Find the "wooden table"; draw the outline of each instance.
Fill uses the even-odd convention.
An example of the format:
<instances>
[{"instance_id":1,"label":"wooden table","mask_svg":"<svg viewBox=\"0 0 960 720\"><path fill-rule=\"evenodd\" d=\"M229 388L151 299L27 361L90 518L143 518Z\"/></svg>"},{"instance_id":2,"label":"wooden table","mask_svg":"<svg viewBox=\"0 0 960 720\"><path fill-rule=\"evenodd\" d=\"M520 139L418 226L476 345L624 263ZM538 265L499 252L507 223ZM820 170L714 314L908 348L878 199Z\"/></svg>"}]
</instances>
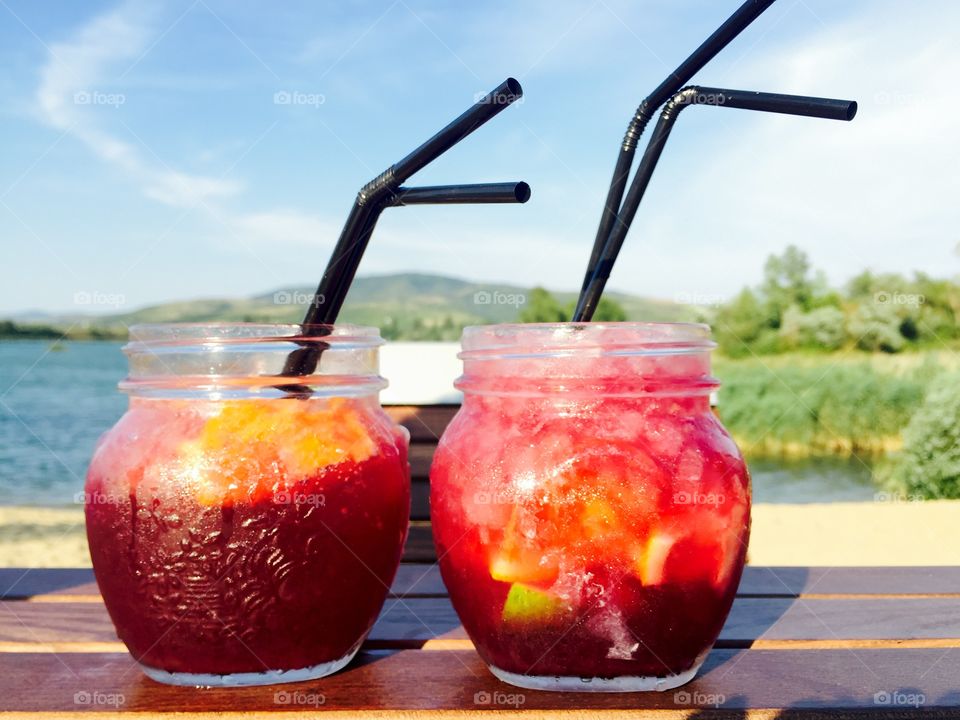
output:
<instances>
[{"instance_id":1,"label":"wooden table","mask_svg":"<svg viewBox=\"0 0 960 720\"><path fill-rule=\"evenodd\" d=\"M21 717L64 717L95 712L106 718L132 712L148 718L186 711L189 717L221 717L226 713L246 713L247 718L286 713L285 717L308 717L331 711L350 716L364 710L377 717L419 717L505 714L518 711L534 717L547 715L675 718L868 717L925 717L960 718L960 568L747 568L730 618L697 680L675 691L618 695L566 694L526 691L502 684L489 674L460 627L434 564L404 563L390 597L359 658L344 671L322 680L280 686L236 689L195 689L164 686L147 679L137 668L116 637L89 569L0 570L0 710Z\"/></svg>"}]
</instances>

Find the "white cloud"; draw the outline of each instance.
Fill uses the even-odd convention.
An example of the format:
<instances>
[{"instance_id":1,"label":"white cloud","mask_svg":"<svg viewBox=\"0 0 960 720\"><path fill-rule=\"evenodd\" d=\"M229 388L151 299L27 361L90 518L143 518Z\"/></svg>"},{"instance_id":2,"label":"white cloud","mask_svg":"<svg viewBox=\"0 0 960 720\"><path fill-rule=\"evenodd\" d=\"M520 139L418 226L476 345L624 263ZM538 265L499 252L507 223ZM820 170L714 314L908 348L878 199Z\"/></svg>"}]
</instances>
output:
<instances>
[{"instance_id":1,"label":"white cloud","mask_svg":"<svg viewBox=\"0 0 960 720\"><path fill-rule=\"evenodd\" d=\"M174 207L189 207L200 201L233 195L240 191L240 184L234 181L189 174L170 168L156 158L137 141L128 141L103 128L101 121L104 114L116 109L126 101L125 93L113 87L126 69L137 62L149 48L148 44L156 32L154 15L147 6L127 3L88 22L69 39L52 45L46 65L41 69L41 80L35 96L42 121L55 128L68 132L88 146L97 157L118 169L139 185L146 196Z\"/></svg>"},{"instance_id":2,"label":"white cloud","mask_svg":"<svg viewBox=\"0 0 960 720\"><path fill-rule=\"evenodd\" d=\"M66 131L82 142L103 162L117 169L139 186L143 195L166 205L187 208L203 203L201 210L223 229L215 237L227 246L241 245L252 251L299 246L327 249L332 247L340 231L340 225L321 216L290 209L238 213L220 205L216 200L239 194L243 188L235 181L187 173L168 166L137 140L129 141L104 128L103 115L113 109L85 101L95 97L123 96L113 85L150 50L150 44L161 30L157 28L156 14L135 3L127 3L87 23L68 40L52 45L46 65L42 69L36 99L42 120L52 127Z\"/></svg>"}]
</instances>

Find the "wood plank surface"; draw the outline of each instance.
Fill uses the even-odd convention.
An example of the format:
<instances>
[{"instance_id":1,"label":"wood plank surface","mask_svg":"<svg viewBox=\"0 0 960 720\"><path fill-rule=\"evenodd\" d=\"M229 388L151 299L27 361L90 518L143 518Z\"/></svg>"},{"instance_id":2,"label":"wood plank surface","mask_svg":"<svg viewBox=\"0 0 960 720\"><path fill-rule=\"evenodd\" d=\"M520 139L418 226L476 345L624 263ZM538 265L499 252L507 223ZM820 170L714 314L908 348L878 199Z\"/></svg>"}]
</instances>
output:
<instances>
[{"instance_id":1,"label":"wood plank surface","mask_svg":"<svg viewBox=\"0 0 960 720\"><path fill-rule=\"evenodd\" d=\"M407 539L403 553L403 561L407 563L434 563L436 559L436 553L429 521L411 521Z\"/></svg>"},{"instance_id":2,"label":"wood plank surface","mask_svg":"<svg viewBox=\"0 0 960 720\"><path fill-rule=\"evenodd\" d=\"M414 484L418 483L428 484L429 473L436 444L421 444L411 445L409 451L409 459L411 470L411 479Z\"/></svg>"},{"instance_id":3,"label":"wood plank surface","mask_svg":"<svg viewBox=\"0 0 960 720\"><path fill-rule=\"evenodd\" d=\"M775 646L790 650L795 643L800 647L846 647L850 646L897 647L912 641L926 641L921 645L960 648L960 603L950 598L794 599L764 598L737 598L718 641L718 647L737 648ZM117 642L116 635L102 602L69 602L47 603L0 601L0 651L12 645L18 649L24 643L73 643L79 651L84 643ZM367 648L411 648L425 646L429 649L471 648L448 597L407 597L388 599L368 639ZM443 643L429 643L439 636Z\"/></svg>"},{"instance_id":4,"label":"wood plank surface","mask_svg":"<svg viewBox=\"0 0 960 720\"><path fill-rule=\"evenodd\" d=\"M127 654L23 654L0 673L0 703L26 713L45 712L65 716L92 710L106 715L137 712L148 718L175 711L210 716L223 711L262 713L300 711L305 718L316 712L376 712L378 717L425 717L450 715L467 710L505 713L512 710L582 717L639 717L641 709L654 718L795 718L864 717L857 711L872 710L870 717L895 718L903 717L956 718L960 701L955 667L937 650L834 650L783 652L764 650L717 650L708 658L699 677L681 689L659 693L598 694L529 691L502 684L490 674L474 651L425 652L414 651L366 653L342 673L316 681L269 687L201 690L160 685L140 674Z\"/></svg>"},{"instance_id":5,"label":"wood plank surface","mask_svg":"<svg viewBox=\"0 0 960 720\"><path fill-rule=\"evenodd\" d=\"M67 569L53 568L0 568L0 599L41 601L99 601L100 597L91 568L71 568ZM437 566L430 564L401 563L391 588L391 594L397 596L443 596L447 594Z\"/></svg>"},{"instance_id":6,"label":"wood plank surface","mask_svg":"<svg viewBox=\"0 0 960 720\"><path fill-rule=\"evenodd\" d=\"M960 597L960 567L952 566L874 567L767 567L747 566L738 591L740 595L808 596L825 595L942 595Z\"/></svg>"},{"instance_id":7,"label":"wood plank surface","mask_svg":"<svg viewBox=\"0 0 960 720\"><path fill-rule=\"evenodd\" d=\"M157 685L143 676L117 640L101 602L91 591L89 570L0 570L0 580L15 599L0 604L0 710L11 717L68 716L91 713L107 718L130 710L156 717L179 710L202 718L245 711L264 718L282 710L286 717L312 717L318 709L347 716L358 711L373 711L381 717L449 717L467 710L478 717L520 711L571 717L756 718L853 718L960 717L960 603L952 590L956 569L922 568L748 568L728 622L699 679L674 692L624 695L561 694L526 691L502 684L490 675L470 645L444 593L436 566L406 564L401 568L389 599L358 661L336 676L308 683L229 690L200 690Z\"/></svg>"},{"instance_id":8,"label":"wood plank surface","mask_svg":"<svg viewBox=\"0 0 960 720\"><path fill-rule=\"evenodd\" d=\"M815 568L746 566L737 595L743 597L806 598L849 597L960 597L960 567L853 567ZM75 596L95 597L98 593L91 568L0 568L0 599L36 599L40 596L70 597ZM412 564L406 561L399 569L392 591L396 595L417 594L446 595L438 567L432 564ZM415 523L417 539L413 544L432 545L428 523Z\"/></svg>"},{"instance_id":9,"label":"wood plank surface","mask_svg":"<svg viewBox=\"0 0 960 720\"><path fill-rule=\"evenodd\" d=\"M436 443L439 439L447 425L459 409L461 405L423 405L419 406L403 405L390 405L384 406L385 412L396 422L407 428L411 435L411 443L415 444L421 442Z\"/></svg>"}]
</instances>

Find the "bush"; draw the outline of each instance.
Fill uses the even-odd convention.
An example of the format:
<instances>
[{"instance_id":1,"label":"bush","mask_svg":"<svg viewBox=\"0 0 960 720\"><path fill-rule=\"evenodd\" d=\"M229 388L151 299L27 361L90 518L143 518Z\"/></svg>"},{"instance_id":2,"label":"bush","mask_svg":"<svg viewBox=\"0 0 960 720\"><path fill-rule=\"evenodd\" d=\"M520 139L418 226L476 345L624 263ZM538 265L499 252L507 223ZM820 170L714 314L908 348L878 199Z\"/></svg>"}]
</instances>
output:
<instances>
[{"instance_id":1,"label":"bush","mask_svg":"<svg viewBox=\"0 0 960 720\"><path fill-rule=\"evenodd\" d=\"M947 498L960 499L960 374L943 375L931 385L931 389L922 405L913 416L903 432L903 450L898 456L881 468L879 473L881 481L890 488L908 495L930 499Z\"/></svg>"},{"instance_id":2,"label":"bush","mask_svg":"<svg viewBox=\"0 0 960 720\"><path fill-rule=\"evenodd\" d=\"M884 305L873 303L864 303L857 310L851 318L849 324L849 334L856 339L857 348L868 351L881 351L890 353L899 352L905 344L905 340L900 331L901 319L891 305Z\"/></svg>"},{"instance_id":3,"label":"bush","mask_svg":"<svg viewBox=\"0 0 960 720\"><path fill-rule=\"evenodd\" d=\"M519 321L523 323L540 323L563 322L570 319L563 308L553 295L541 287L535 287L531 292L526 305L519 315Z\"/></svg>"},{"instance_id":4,"label":"bush","mask_svg":"<svg viewBox=\"0 0 960 720\"><path fill-rule=\"evenodd\" d=\"M751 351L757 352L754 346L763 333L771 328L767 323L756 295L748 289L744 289L733 300L719 308L712 319L715 338L723 352L730 357L738 357L749 355Z\"/></svg>"},{"instance_id":5,"label":"bush","mask_svg":"<svg viewBox=\"0 0 960 720\"><path fill-rule=\"evenodd\" d=\"M881 453L894 442L922 401L927 379L918 373L896 375L879 372L868 363L857 363L772 366L757 360L717 363L717 375L722 381L718 410L723 421L736 438L744 443L746 451L757 454Z\"/></svg>"},{"instance_id":6,"label":"bush","mask_svg":"<svg viewBox=\"0 0 960 720\"><path fill-rule=\"evenodd\" d=\"M797 306L792 306L784 312L779 331L779 335L784 347L835 350L843 346L846 334L844 313L835 306L824 306L805 313Z\"/></svg>"}]
</instances>

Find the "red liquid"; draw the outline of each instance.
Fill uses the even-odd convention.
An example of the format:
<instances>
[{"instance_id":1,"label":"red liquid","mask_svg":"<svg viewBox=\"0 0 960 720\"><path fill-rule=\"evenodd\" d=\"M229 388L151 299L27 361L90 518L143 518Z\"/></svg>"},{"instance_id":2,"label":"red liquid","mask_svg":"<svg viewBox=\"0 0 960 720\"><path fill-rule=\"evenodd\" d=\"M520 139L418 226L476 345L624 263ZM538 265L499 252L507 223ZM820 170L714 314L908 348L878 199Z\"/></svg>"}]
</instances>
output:
<instances>
[{"instance_id":1,"label":"red liquid","mask_svg":"<svg viewBox=\"0 0 960 720\"><path fill-rule=\"evenodd\" d=\"M540 399L475 397L470 398L442 438L431 472L433 528L443 577L464 626L485 661L499 669L523 675L607 678L622 676L661 677L689 671L714 642L729 611L742 571L749 529L749 478L737 448L709 410L706 397L677 399L621 398L557 402Z\"/></svg>"},{"instance_id":2,"label":"red liquid","mask_svg":"<svg viewBox=\"0 0 960 720\"><path fill-rule=\"evenodd\" d=\"M370 455L361 462L346 461L325 465L308 476L286 478L271 454L269 463L257 458L224 468L223 493L215 503L198 489L180 461L184 439L196 437L205 420L185 405L152 401L135 406L101 442L88 473L87 531L96 577L117 632L139 663L170 672L213 674L248 673L309 667L343 658L361 642L376 619L399 563L409 512L409 478L406 460L406 438L394 433L385 420L369 423ZM259 443L285 445L284 437L261 437Z\"/></svg>"}]
</instances>

